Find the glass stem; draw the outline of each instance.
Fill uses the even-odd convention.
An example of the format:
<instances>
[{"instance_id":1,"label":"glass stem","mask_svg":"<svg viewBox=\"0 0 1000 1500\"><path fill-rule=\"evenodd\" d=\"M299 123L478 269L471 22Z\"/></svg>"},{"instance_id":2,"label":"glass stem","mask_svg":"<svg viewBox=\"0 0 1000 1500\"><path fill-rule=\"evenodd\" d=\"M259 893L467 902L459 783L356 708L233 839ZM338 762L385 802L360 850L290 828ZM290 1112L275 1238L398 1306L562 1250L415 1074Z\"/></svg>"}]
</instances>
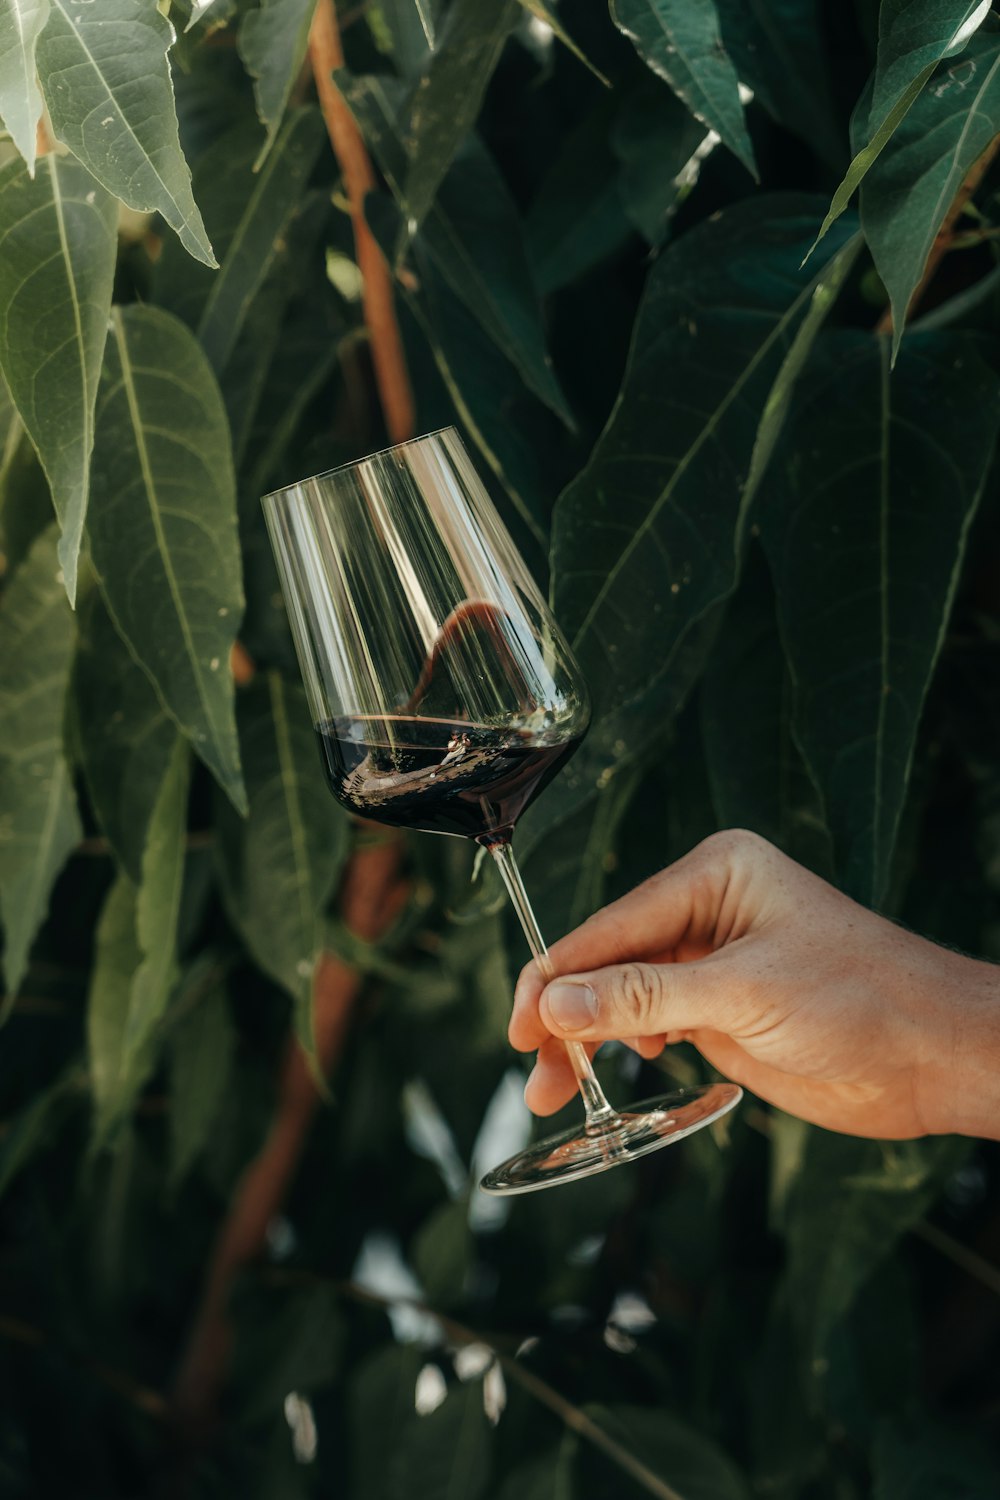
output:
<instances>
[{"instance_id":1,"label":"glass stem","mask_svg":"<svg viewBox=\"0 0 1000 1500\"><path fill-rule=\"evenodd\" d=\"M489 851L496 863L530 949L547 984L556 977L556 973L523 884L511 843L504 841L489 845ZM618 1117L605 1096L584 1046L577 1042L568 1041L564 1045L577 1081L586 1114L587 1133L601 1133L618 1122Z\"/></svg>"}]
</instances>

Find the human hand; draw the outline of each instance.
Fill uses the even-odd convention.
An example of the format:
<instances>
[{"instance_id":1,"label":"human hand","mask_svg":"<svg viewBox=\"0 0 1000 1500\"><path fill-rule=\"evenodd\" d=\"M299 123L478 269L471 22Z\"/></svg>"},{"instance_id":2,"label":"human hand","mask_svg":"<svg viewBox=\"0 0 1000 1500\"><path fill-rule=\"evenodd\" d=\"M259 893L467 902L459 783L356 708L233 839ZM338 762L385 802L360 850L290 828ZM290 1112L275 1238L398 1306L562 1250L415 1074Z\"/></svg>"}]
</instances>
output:
<instances>
[{"instance_id":1,"label":"human hand","mask_svg":"<svg viewBox=\"0 0 1000 1500\"><path fill-rule=\"evenodd\" d=\"M561 939L550 951L558 979L547 986L534 962L521 971L509 1033L513 1047L539 1054L524 1095L533 1112L549 1115L569 1100L576 1086L563 1041L583 1041L592 1053L603 1039L623 1038L649 1059L666 1045L687 1039L722 1073L788 1112L829 1129L870 1137L900 1139L941 1131L1000 1136L1000 969L937 946L860 906L754 834L736 830L717 834Z\"/></svg>"}]
</instances>

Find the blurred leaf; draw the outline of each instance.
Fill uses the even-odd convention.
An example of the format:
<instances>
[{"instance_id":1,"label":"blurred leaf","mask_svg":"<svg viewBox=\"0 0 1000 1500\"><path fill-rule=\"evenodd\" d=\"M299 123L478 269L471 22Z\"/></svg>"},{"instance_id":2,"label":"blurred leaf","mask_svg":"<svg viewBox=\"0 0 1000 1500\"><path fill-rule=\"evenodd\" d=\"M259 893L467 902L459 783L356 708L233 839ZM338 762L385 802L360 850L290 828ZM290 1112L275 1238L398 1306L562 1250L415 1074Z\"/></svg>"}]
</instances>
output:
<instances>
[{"instance_id":1,"label":"blurred leaf","mask_svg":"<svg viewBox=\"0 0 1000 1500\"><path fill-rule=\"evenodd\" d=\"M529 389L569 424L572 420L546 349L542 315L516 207L489 153L475 135L455 146L454 156L436 190L436 201L428 207L419 246L452 292L460 298L496 346L519 371ZM339 72L336 81L361 126L398 201L405 207L403 180L407 169L404 143L396 116L399 95L388 80L376 77L355 78Z\"/></svg>"},{"instance_id":2,"label":"blurred leaf","mask_svg":"<svg viewBox=\"0 0 1000 1500\"><path fill-rule=\"evenodd\" d=\"M97 931L97 948L87 1012L88 1038L92 1084L95 1100L95 1146L106 1145L113 1131L132 1106L156 1061L159 1026L177 978L176 931L184 868L189 756L184 740L175 735L175 744L150 818L138 889L124 873L120 873L106 900Z\"/></svg>"},{"instance_id":3,"label":"blurred leaf","mask_svg":"<svg viewBox=\"0 0 1000 1500\"><path fill-rule=\"evenodd\" d=\"M94 409L110 310L117 241L116 205L77 162L51 154L43 158L33 183L20 160L0 169L0 362L12 399L45 468L62 530L59 552L70 602L75 600L78 558L88 498L90 461L94 438Z\"/></svg>"},{"instance_id":4,"label":"blurred leaf","mask_svg":"<svg viewBox=\"0 0 1000 1500\"><path fill-rule=\"evenodd\" d=\"M221 264L211 283L198 323L197 336L213 369L219 374L226 366L237 343L250 306L285 245L285 237L324 137L321 114L313 108L298 109L288 118L262 168L252 180L252 189L238 223L224 240L215 240Z\"/></svg>"},{"instance_id":5,"label":"blurred leaf","mask_svg":"<svg viewBox=\"0 0 1000 1500\"><path fill-rule=\"evenodd\" d=\"M882 0L879 15L878 54L866 124L859 121L866 144L856 152L845 176L835 193L813 248L847 207L851 197L923 90L938 63L963 45L990 12L990 0Z\"/></svg>"},{"instance_id":6,"label":"blurred leaf","mask_svg":"<svg viewBox=\"0 0 1000 1500\"><path fill-rule=\"evenodd\" d=\"M92 557L114 624L153 683L165 707L239 809L246 807L238 754L229 656L243 608L229 433L219 391L200 347L186 328L169 315L147 306L114 310L98 405L93 467L94 493L88 524Z\"/></svg>"},{"instance_id":7,"label":"blurred leaf","mask_svg":"<svg viewBox=\"0 0 1000 1500\"><path fill-rule=\"evenodd\" d=\"M707 141L707 132L678 99L647 74L629 92L613 129L612 145L622 167L619 183L620 197L633 224L650 243L657 246L665 236L669 219L684 194L697 179L696 151Z\"/></svg>"},{"instance_id":8,"label":"blurred leaf","mask_svg":"<svg viewBox=\"0 0 1000 1500\"><path fill-rule=\"evenodd\" d=\"M588 1406L585 1412L630 1454L668 1484L684 1500L749 1500L750 1488L727 1456L712 1442L666 1410L621 1404L610 1407ZM578 1460L578 1480L581 1496L588 1500L626 1500L626 1496L646 1494L648 1487L635 1482L628 1486L621 1468L611 1466L608 1458L587 1445L578 1451L585 1461Z\"/></svg>"},{"instance_id":9,"label":"blurred leaf","mask_svg":"<svg viewBox=\"0 0 1000 1500\"><path fill-rule=\"evenodd\" d=\"M75 1064L51 1084L37 1093L9 1124L0 1139L0 1198L6 1193L12 1181L38 1152L47 1146L70 1112L71 1105L84 1097L84 1077L79 1067Z\"/></svg>"},{"instance_id":10,"label":"blurred leaf","mask_svg":"<svg viewBox=\"0 0 1000 1500\"><path fill-rule=\"evenodd\" d=\"M271 671L240 695L239 712L240 736L249 796L249 815L244 821L220 806L221 868L228 909L256 963L291 995L296 1005L296 1028L303 1044L312 1055L312 981L315 964L323 945L323 911L350 845L349 823L330 796L323 779L311 716L303 691Z\"/></svg>"},{"instance_id":11,"label":"blurred leaf","mask_svg":"<svg viewBox=\"0 0 1000 1500\"><path fill-rule=\"evenodd\" d=\"M575 1492L572 1482L572 1462L579 1443L574 1434L567 1431L566 1437L558 1447L510 1472L498 1494L497 1500L574 1500Z\"/></svg>"},{"instance_id":12,"label":"blurred leaf","mask_svg":"<svg viewBox=\"0 0 1000 1500\"><path fill-rule=\"evenodd\" d=\"M410 78L426 69L434 38L434 26L427 0L376 0L368 9L368 22L376 46L391 57L398 73L404 78Z\"/></svg>"},{"instance_id":13,"label":"blurred leaf","mask_svg":"<svg viewBox=\"0 0 1000 1500\"><path fill-rule=\"evenodd\" d=\"M699 0L694 6L687 0L611 0L611 18L630 39L651 70L665 80L695 116L713 130L755 178L757 174L753 148L746 130L736 71L722 44L715 0Z\"/></svg>"},{"instance_id":14,"label":"blurred leaf","mask_svg":"<svg viewBox=\"0 0 1000 1500\"><path fill-rule=\"evenodd\" d=\"M866 1141L815 1129L809 1135L800 1170L786 1198L787 1287L806 1357L810 1364L821 1357L832 1330L848 1310L864 1281L892 1252L900 1236L922 1218L968 1148L965 1142L945 1137L903 1142Z\"/></svg>"},{"instance_id":15,"label":"blurred leaf","mask_svg":"<svg viewBox=\"0 0 1000 1500\"><path fill-rule=\"evenodd\" d=\"M143 1050L164 1012L177 978L176 935L184 872L190 763L187 744L177 735L149 820L136 903L136 932L142 959L132 984L127 1025L123 1039L122 1066L125 1072Z\"/></svg>"},{"instance_id":16,"label":"blurred leaf","mask_svg":"<svg viewBox=\"0 0 1000 1500\"><path fill-rule=\"evenodd\" d=\"M258 116L267 129L266 141L257 159L258 169L271 150L289 102L290 96L306 56L308 37L316 0L261 0L260 7L245 13L239 31L238 46L240 54L254 82L254 91Z\"/></svg>"},{"instance_id":17,"label":"blurred leaf","mask_svg":"<svg viewBox=\"0 0 1000 1500\"><path fill-rule=\"evenodd\" d=\"M1000 32L978 35L956 61L934 78L869 173L860 191L862 225L877 269L890 296L893 316L893 359L898 351L911 298L921 278L937 235L969 171L1000 131Z\"/></svg>"},{"instance_id":18,"label":"blurred leaf","mask_svg":"<svg viewBox=\"0 0 1000 1500\"><path fill-rule=\"evenodd\" d=\"M744 489L759 421L784 356L828 267L807 284L799 267L811 228L812 199L776 197L744 201L687 234L661 254L649 276L636 321L624 382L613 414L586 467L556 504L552 550L555 609L591 689L595 712L587 742L546 796L543 814L550 825L582 802L668 725L701 668L714 627L713 612L735 585L746 523Z\"/></svg>"},{"instance_id":19,"label":"blurred leaf","mask_svg":"<svg viewBox=\"0 0 1000 1500\"><path fill-rule=\"evenodd\" d=\"M170 1181L175 1188L182 1182L207 1145L218 1120L227 1089L234 1060L236 1033L230 1017L223 968L216 954L208 950L190 966L178 990L175 1008L181 1014L169 1033L170 1083Z\"/></svg>"},{"instance_id":20,"label":"blurred leaf","mask_svg":"<svg viewBox=\"0 0 1000 1500\"><path fill-rule=\"evenodd\" d=\"M719 826L751 828L818 872L829 875L830 845L820 797L810 778L792 732L793 686L781 645L773 587L760 551L753 552L708 664L701 688L701 714L706 762Z\"/></svg>"},{"instance_id":21,"label":"blurred leaf","mask_svg":"<svg viewBox=\"0 0 1000 1500\"><path fill-rule=\"evenodd\" d=\"M821 0L716 0L724 44L742 82L752 89L756 100L782 125L798 134L828 163L841 167L846 144L835 115L831 93L831 58L825 44L824 21Z\"/></svg>"},{"instance_id":22,"label":"blurred leaf","mask_svg":"<svg viewBox=\"0 0 1000 1500\"><path fill-rule=\"evenodd\" d=\"M97 589L90 590L78 612L79 642L72 673L80 761L97 821L130 878L138 884L149 819L176 740L176 732L146 675L130 654L114 626Z\"/></svg>"},{"instance_id":23,"label":"blurred leaf","mask_svg":"<svg viewBox=\"0 0 1000 1500\"><path fill-rule=\"evenodd\" d=\"M621 193L620 162L611 146L618 100L606 94L576 128L567 134L533 196L524 227L538 287L544 296L567 286L620 248L634 232Z\"/></svg>"},{"instance_id":24,"label":"blurred leaf","mask_svg":"<svg viewBox=\"0 0 1000 1500\"><path fill-rule=\"evenodd\" d=\"M174 39L173 28L157 8L138 0L103 0L94 8L64 0L50 0L50 13L37 47L38 70L54 133L107 190L135 210L159 212L193 256L211 266L216 263L191 189L190 174L180 148L167 51Z\"/></svg>"},{"instance_id":25,"label":"blurred leaf","mask_svg":"<svg viewBox=\"0 0 1000 1500\"><path fill-rule=\"evenodd\" d=\"M26 163L30 174L34 175L36 150L36 127L44 108L36 77L36 44L47 19L49 8L48 0L3 0L0 4L0 117Z\"/></svg>"},{"instance_id":26,"label":"blurred leaf","mask_svg":"<svg viewBox=\"0 0 1000 1500\"><path fill-rule=\"evenodd\" d=\"M430 209L440 185L461 144L474 125L488 84L506 41L521 15L518 0L455 0L448 12L427 68L413 89L407 132L407 163L401 197L411 234L418 229Z\"/></svg>"},{"instance_id":27,"label":"blurred leaf","mask_svg":"<svg viewBox=\"0 0 1000 1500\"><path fill-rule=\"evenodd\" d=\"M0 723L4 726L0 749L0 901L5 937L3 968L7 993L0 1015L5 1017L24 977L32 942L47 912L51 890L67 857L81 837L81 828L63 746L63 715L73 647L73 622L57 563L54 527L37 540L4 593L0 610Z\"/></svg>"},{"instance_id":28,"label":"blurred leaf","mask_svg":"<svg viewBox=\"0 0 1000 1500\"><path fill-rule=\"evenodd\" d=\"M860 901L877 904L885 897L923 702L937 660L965 551L966 537L987 475L997 427L998 379L981 361L975 341L945 334L915 335L890 384L888 344L857 333L830 334L816 349L790 420L780 469L771 471L760 511L761 536L774 575L782 634L795 686L795 733L822 795L842 882Z\"/></svg>"},{"instance_id":29,"label":"blurred leaf","mask_svg":"<svg viewBox=\"0 0 1000 1500\"><path fill-rule=\"evenodd\" d=\"M133 1055L128 1071L124 1066L124 1038L128 1020L133 979L142 959L136 936L136 888L125 874L120 872L105 900L96 932L95 955L87 1006L87 1037L91 1084L95 1106L95 1141L105 1142L119 1118L138 1093L152 1070L154 1059L149 1037L142 1055Z\"/></svg>"},{"instance_id":30,"label":"blurred leaf","mask_svg":"<svg viewBox=\"0 0 1000 1500\"><path fill-rule=\"evenodd\" d=\"M964 1426L951 1427L925 1420L919 1424L899 1425L885 1422L878 1433L873 1450L873 1500L944 1500L994 1500L1000 1485L1000 1463L994 1446L987 1444Z\"/></svg>"},{"instance_id":31,"label":"blurred leaf","mask_svg":"<svg viewBox=\"0 0 1000 1500\"><path fill-rule=\"evenodd\" d=\"M443 1204L425 1220L412 1245L412 1262L429 1304L440 1310L452 1306L462 1300L473 1249L473 1244L468 1222L468 1202L464 1198Z\"/></svg>"},{"instance_id":32,"label":"blurred leaf","mask_svg":"<svg viewBox=\"0 0 1000 1500\"><path fill-rule=\"evenodd\" d=\"M327 1384L338 1371L344 1347L345 1331L335 1288L321 1283L306 1285L247 1287L237 1294L234 1305L233 1396L240 1422L249 1425L282 1412L285 1399L291 1392L306 1392Z\"/></svg>"}]
</instances>

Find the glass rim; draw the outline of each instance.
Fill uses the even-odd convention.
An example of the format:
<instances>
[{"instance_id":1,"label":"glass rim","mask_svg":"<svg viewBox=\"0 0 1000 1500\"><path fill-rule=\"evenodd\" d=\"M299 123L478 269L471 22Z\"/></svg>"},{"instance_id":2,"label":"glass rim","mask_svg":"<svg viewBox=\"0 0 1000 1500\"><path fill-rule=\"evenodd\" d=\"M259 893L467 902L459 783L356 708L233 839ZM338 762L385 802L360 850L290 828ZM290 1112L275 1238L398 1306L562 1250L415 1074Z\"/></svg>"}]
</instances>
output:
<instances>
[{"instance_id":1,"label":"glass rim","mask_svg":"<svg viewBox=\"0 0 1000 1500\"><path fill-rule=\"evenodd\" d=\"M448 433L454 433L461 440L456 424L452 423L405 440L382 447L356 459L347 461L323 471L312 474L270 491L261 496L260 504L279 500L306 485L327 479L368 462L398 451L415 446Z\"/></svg>"}]
</instances>

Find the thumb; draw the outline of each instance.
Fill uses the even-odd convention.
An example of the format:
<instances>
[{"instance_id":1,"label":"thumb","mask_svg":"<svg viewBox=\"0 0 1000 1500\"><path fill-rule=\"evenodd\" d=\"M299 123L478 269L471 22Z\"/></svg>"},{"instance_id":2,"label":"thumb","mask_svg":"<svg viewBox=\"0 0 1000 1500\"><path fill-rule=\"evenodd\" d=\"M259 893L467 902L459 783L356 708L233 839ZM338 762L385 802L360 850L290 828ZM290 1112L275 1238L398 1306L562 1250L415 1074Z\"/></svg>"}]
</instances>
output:
<instances>
[{"instance_id":1,"label":"thumb","mask_svg":"<svg viewBox=\"0 0 1000 1500\"><path fill-rule=\"evenodd\" d=\"M552 1035L583 1041L647 1036L720 1024L719 1008L710 1005L716 986L712 966L702 959L684 963L658 964L635 962L557 978L547 985L539 1002L539 1015Z\"/></svg>"}]
</instances>

